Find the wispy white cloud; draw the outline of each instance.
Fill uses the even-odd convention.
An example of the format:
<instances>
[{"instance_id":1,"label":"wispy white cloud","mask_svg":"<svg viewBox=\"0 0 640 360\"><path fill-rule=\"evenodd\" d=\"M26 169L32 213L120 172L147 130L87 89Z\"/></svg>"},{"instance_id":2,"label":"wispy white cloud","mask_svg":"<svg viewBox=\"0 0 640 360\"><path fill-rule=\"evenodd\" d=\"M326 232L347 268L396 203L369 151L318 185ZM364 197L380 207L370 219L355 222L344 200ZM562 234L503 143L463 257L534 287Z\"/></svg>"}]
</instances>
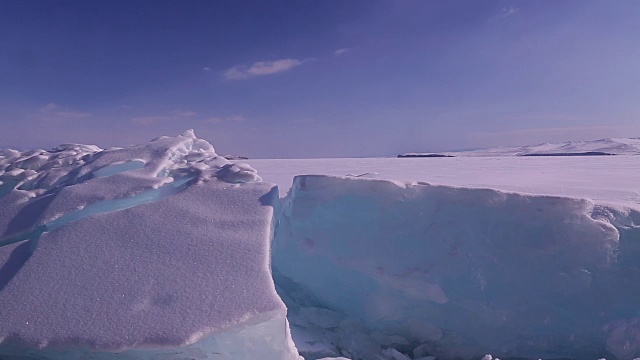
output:
<instances>
[{"instance_id":1,"label":"wispy white cloud","mask_svg":"<svg viewBox=\"0 0 640 360\"><path fill-rule=\"evenodd\" d=\"M497 13L488 20L488 22L506 18L511 16L519 12L520 10L519 8L512 6L507 6L509 7L504 7L500 9Z\"/></svg>"},{"instance_id":2,"label":"wispy white cloud","mask_svg":"<svg viewBox=\"0 0 640 360\"><path fill-rule=\"evenodd\" d=\"M189 111L179 110L181 111L176 111L175 115L182 117L194 117L198 115L198 113L193 111Z\"/></svg>"},{"instance_id":3,"label":"wispy white cloud","mask_svg":"<svg viewBox=\"0 0 640 360\"><path fill-rule=\"evenodd\" d=\"M242 115L231 115L233 116L223 117L212 117L204 119L203 120L202 122L212 124L216 124L226 122L241 122L245 121L245 117Z\"/></svg>"},{"instance_id":4,"label":"wispy white cloud","mask_svg":"<svg viewBox=\"0 0 640 360\"><path fill-rule=\"evenodd\" d=\"M70 111L60 111L56 114L62 117L69 118L87 118L92 116L92 114L84 112Z\"/></svg>"},{"instance_id":5,"label":"wispy white cloud","mask_svg":"<svg viewBox=\"0 0 640 360\"><path fill-rule=\"evenodd\" d=\"M183 120L192 120L198 118L198 113L194 111L186 110L177 110L167 115L148 115L132 117L132 118L128 120L135 124L144 125L148 125Z\"/></svg>"},{"instance_id":6,"label":"wispy white cloud","mask_svg":"<svg viewBox=\"0 0 640 360\"><path fill-rule=\"evenodd\" d=\"M40 112L50 112L58 110L60 108L59 105L58 105L54 103L49 103L47 104L41 108L40 107Z\"/></svg>"},{"instance_id":7,"label":"wispy white cloud","mask_svg":"<svg viewBox=\"0 0 640 360\"><path fill-rule=\"evenodd\" d=\"M263 61L257 62L248 67L243 65L235 66L225 71L223 74L224 79L229 80L236 80L247 79L259 76L271 75L287 71L303 64L308 61L312 61L314 59L305 59L301 60L295 59L279 59L281 60L269 61Z\"/></svg>"},{"instance_id":8,"label":"wispy white cloud","mask_svg":"<svg viewBox=\"0 0 640 360\"><path fill-rule=\"evenodd\" d=\"M166 122L189 119L193 119L197 117L198 113L193 111L185 110L178 110L168 115L157 115L139 116L131 118L130 121L137 124L144 125L148 125Z\"/></svg>"},{"instance_id":9,"label":"wispy white cloud","mask_svg":"<svg viewBox=\"0 0 640 360\"><path fill-rule=\"evenodd\" d=\"M336 56L340 56L345 54L346 53L351 49L348 48L341 48L334 51L334 55Z\"/></svg>"},{"instance_id":10,"label":"wispy white cloud","mask_svg":"<svg viewBox=\"0 0 640 360\"><path fill-rule=\"evenodd\" d=\"M175 120L175 117L167 116L140 116L138 117L134 117L130 119L131 122L137 124L144 125L148 125L169 121Z\"/></svg>"},{"instance_id":11,"label":"wispy white cloud","mask_svg":"<svg viewBox=\"0 0 640 360\"><path fill-rule=\"evenodd\" d=\"M211 118L203 119L202 122L210 124L216 124L221 123L225 120L223 118L217 117L209 117Z\"/></svg>"},{"instance_id":12,"label":"wispy white cloud","mask_svg":"<svg viewBox=\"0 0 640 360\"><path fill-rule=\"evenodd\" d=\"M228 121L237 122L243 122L245 119L245 117L241 115L235 115L227 118Z\"/></svg>"},{"instance_id":13,"label":"wispy white cloud","mask_svg":"<svg viewBox=\"0 0 640 360\"><path fill-rule=\"evenodd\" d=\"M38 112L40 117L45 119L58 121L63 120L80 119L92 117L92 114L87 112L76 111L59 105L55 103L49 103L39 109Z\"/></svg>"}]
</instances>

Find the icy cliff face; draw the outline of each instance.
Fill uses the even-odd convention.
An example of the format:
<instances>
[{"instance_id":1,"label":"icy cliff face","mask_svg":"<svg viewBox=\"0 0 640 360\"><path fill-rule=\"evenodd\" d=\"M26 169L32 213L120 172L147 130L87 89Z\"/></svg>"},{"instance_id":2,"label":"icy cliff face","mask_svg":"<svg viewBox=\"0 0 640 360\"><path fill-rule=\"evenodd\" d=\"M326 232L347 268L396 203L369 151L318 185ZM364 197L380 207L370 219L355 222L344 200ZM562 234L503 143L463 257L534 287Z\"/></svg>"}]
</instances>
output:
<instances>
[{"instance_id":1,"label":"icy cliff face","mask_svg":"<svg viewBox=\"0 0 640 360\"><path fill-rule=\"evenodd\" d=\"M440 358L478 358L487 353L502 356L534 358L554 357L628 359L640 356L640 270L640 212L628 209L615 209L597 205L588 200L509 193L486 189L469 189L348 177L298 176L294 181L276 231L273 260L276 283L289 309L294 339L301 353L308 358L343 355L356 359L418 358L434 355Z\"/></svg>"},{"instance_id":2,"label":"icy cliff face","mask_svg":"<svg viewBox=\"0 0 640 360\"><path fill-rule=\"evenodd\" d=\"M216 154L212 146L189 131L180 136L158 138L148 144L122 149L103 149L82 145L63 145L51 151L38 150L25 153L5 150L0 155L0 356L12 356L42 359L257 359L298 359L297 353L288 333L285 307L275 291L269 265L274 205L278 200L276 187L261 183L254 169L245 164L233 165Z\"/></svg>"}]
</instances>

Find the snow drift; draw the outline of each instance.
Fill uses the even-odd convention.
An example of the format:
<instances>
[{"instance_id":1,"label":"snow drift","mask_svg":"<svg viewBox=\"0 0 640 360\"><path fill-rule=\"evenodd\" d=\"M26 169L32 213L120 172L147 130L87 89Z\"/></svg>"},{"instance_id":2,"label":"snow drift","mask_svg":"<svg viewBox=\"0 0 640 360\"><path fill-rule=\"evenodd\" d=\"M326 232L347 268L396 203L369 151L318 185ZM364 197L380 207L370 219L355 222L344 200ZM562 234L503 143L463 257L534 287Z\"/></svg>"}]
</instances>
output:
<instances>
[{"instance_id":1,"label":"snow drift","mask_svg":"<svg viewBox=\"0 0 640 360\"><path fill-rule=\"evenodd\" d=\"M51 151L36 150L26 153L3 151L0 163L0 357L13 356L42 359L208 359L212 358L255 359L298 359L297 353L289 337L285 306L276 293L269 266L274 206L278 200L276 187L259 183L260 179L249 165L232 164L215 153L213 147L189 131L175 138L161 137L147 144L128 148L103 150L93 146L63 145Z\"/></svg>"},{"instance_id":2,"label":"snow drift","mask_svg":"<svg viewBox=\"0 0 640 360\"><path fill-rule=\"evenodd\" d=\"M289 309L293 335L300 352L308 358L343 355L356 359L404 359L404 353L414 358L431 355L441 358L478 358L487 353L500 356L534 358L607 358L630 359L640 355L640 258L640 213L597 205L588 200L509 193L488 189L470 189L349 177L297 176L294 181L276 231L273 262L277 285Z\"/></svg>"}]
</instances>

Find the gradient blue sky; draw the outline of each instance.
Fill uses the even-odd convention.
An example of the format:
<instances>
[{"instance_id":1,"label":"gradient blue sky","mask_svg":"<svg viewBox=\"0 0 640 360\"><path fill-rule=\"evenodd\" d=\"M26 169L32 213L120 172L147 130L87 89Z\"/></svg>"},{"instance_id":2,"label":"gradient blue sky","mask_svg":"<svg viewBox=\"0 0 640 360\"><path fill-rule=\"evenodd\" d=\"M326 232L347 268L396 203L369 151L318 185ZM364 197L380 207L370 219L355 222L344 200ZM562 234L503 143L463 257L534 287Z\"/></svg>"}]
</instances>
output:
<instances>
[{"instance_id":1,"label":"gradient blue sky","mask_svg":"<svg viewBox=\"0 0 640 360\"><path fill-rule=\"evenodd\" d=\"M105 147L143 143L159 135L174 135L193 127L197 135L210 141L219 152L259 157L334 157L390 155L410 151L436 151L557 141L640 136L640 1L525 1L355 1L39 1L0 1L0 144L15 147L46 147L69 142L90 143Z\"/></svg>"}]
</instances>

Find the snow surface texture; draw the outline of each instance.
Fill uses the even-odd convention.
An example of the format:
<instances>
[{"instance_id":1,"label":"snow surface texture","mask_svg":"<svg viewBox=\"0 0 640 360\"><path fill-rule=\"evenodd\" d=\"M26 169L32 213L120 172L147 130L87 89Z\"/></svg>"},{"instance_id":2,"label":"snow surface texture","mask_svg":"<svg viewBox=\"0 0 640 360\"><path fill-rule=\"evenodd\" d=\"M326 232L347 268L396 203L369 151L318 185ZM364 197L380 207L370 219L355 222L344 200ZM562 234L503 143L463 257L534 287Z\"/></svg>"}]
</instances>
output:
<instances>
[{"instance_id":1,"label":"snow surface texture","mask_svg":"<svg viewBox=\"0 0 640 360\"><path fill-rule=\"evenodd\" d=\"M122 149L102 149L84 145L63 145L51 151L37 150L23 153L4 149L0 156L0 357L8 356L43 359L247 359L298 359L289 335L285 307L276 293L270 270L270 243L278 188L261 183L254 169L245 164L232 164L216 154L210 144L188 131L179 136L158 138L148 144Z\"/></svg>"},{"instance_id":2,"label":"snow surface texture","mask_svg":"<svg viewBox=\"0 0 640 360\"><path fill-rule=\"evenodd\" d=\"M448 152L438 153L453 156L516 156L547 155L572 154L589 153L598 153L616 155L640 155L640 138L610 138L590 141L574 141L559 143L547 143L536 145L532 145L517 147L506 147L486 149L482 149L470 151ZM405 155L419 155L422 153L406 153Z\"/></svg>"},{"instance_id":3,"label":"snow surface texture","mask_svg":"<svg viewBox=\"0 0 640 360\"><path fill-rule=\"evenodd\" d=\"M444 158L414 158L410 159L388 158L318 159L260 159L250 160L252 166L260 170L261 177L266 181L278 184L281 194L286 194L292 183L294 175L317 174L396 180L405 182L422 181L439 185L473 188L491 188L505 191L539 195L563 196L589 199L601 204L624 207L631 207L640 210L640 156L597 156L595 157L466 157Z\"/></svg>"},{"instance_id":4,"label":"snow surface texture","mask_svg":"<svg viewBox=\"0 0 640 360\"><path fill-rule=\"evenodd\" d=\"M583 199L509 193L488 189L472 189L367 179L360 177L310 176L296 176L277 226L273 254L274 275L279 291L288 307L293 336L299 351L308 359L342 355L352 359L465 358L479 358L488 352L502 357L549 358L567 357L583 359L631 359L640 355L640 212L631 208L605 206Z\"/></svg>"},{"instance_id":5,"label":"snow surface texture","mask_svg":"<svg viewBox=\"0 0 640 360\"><path fill-rule=\"evenodd\" d=\"M145 145L122 149L103 149L85 145L63 145L51 151L0 150L0 358L79 359L298 359L289 334L284 305L275 291L269 268L269 244L275 215L279 216L273 247L274 276L279 293L290 309L289 318L298 348L308 359L434 360L455 357L490 360L489 352L501 356L631 359L640 355L640 268L640 207L638 157L630 156L575 158L504 158L251 160L263 177L288 189L294 174L319 173L343 176L298 176L280 211L275 188L261 183L253 168L245 164L231 164L189 131L175 138L161 137ZM384 179L424 180L447 186L379 180Z\"/></svg>"}]
</instances>

